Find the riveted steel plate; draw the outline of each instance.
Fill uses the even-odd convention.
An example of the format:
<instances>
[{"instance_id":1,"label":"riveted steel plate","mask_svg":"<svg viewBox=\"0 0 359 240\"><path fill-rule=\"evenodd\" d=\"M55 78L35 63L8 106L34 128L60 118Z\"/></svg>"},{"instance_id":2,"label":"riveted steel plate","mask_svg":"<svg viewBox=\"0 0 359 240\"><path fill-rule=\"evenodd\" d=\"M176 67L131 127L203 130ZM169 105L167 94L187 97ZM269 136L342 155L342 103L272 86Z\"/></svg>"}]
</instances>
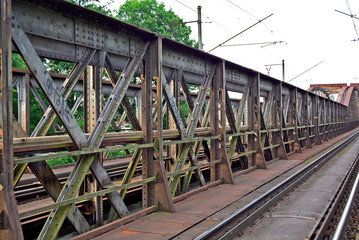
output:
<instances>
[{"instance_id":1,"label":"riveted steel plate","mask_svg":"<svg viewBox=\"0 0 359 240\"><path fill-rule=\"evenodd\" d=\"M239 71L240 70L234 69L230 69L226 68L226 74L225 79L226 77L226 82L235 83L233 84L247 85L249 82L251 78L251 77L244 73ZM244 88L243 89L244 91Z\"/></svg>"},{"instance_id":2,"label":"riveted steel plate","mask_svg":"<svg viewBox=\"0 0 359 240\"><path fill-rule=\"evenodd\" d=\"M34 35L45 37L50 39L54 39L59 41L68 42L74 43L74 24L72 20L68 18L62 16L58 14L42 8L38 8L32 5L22 4L18 2L14 1L13 4L13 13L15 17L22 27L25 32Z\"/></svg>"},{"instance_id":3,"label":"riveted steel plate","mask_svg":"<svg viewBox=\"0 0 359 240\"><path fill-rule=\"evenodd\" d=\"M76 35L75 43L81 45L103 50L104 48L104 32L103 28L100 28L91 24L77 20L75 22L75 37Z\"/></svg>"},{"instance_id":4,"label":"riveted steel plate","mask_svg":"<svg viewBox=\"0 0 359 240\"><path fill-rule=\"evenodd\" d=\"M179 69L181 69L185 71L196 73L202 75L206 75L210 73L214 65L210 62L198 57L192 56L187 53L174 50L169 47L165 46L163 46L163 65L169 67Z\"/></svg>"}]
</instances>

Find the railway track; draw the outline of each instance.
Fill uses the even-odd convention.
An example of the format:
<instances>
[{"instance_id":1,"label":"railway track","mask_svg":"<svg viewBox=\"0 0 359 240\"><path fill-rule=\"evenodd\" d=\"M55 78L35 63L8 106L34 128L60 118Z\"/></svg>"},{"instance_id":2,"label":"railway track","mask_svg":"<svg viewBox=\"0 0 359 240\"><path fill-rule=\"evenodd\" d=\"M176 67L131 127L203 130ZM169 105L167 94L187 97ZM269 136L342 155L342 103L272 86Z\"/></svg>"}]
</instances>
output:
<instances>
[{"instance_id":1,"label":"railway track","mask_svg":"<svg viewBox=\"0 0 359 240\"><path fill-rule=\"evenodd\" d=\"M21 205L25 206L29 205L38 205L39 207L52 201L44 188L38 181L34 175L32 178L30 173L24 180L20 181L15 190L15 195L21 210ZM21 219L22 228L26 239L34 239L39 233L44 222L48 216L49 212L42 212L35 215ZM131 160L130 156L125 158L121 158L120 161L112 164L106 164L105 168L113 182L120 181L123 177ZM124 201L129 210L137 211L136 210L141 202L141 187L129 188ZM94 224L91 209L87 209L89 205L85 202L77 204L78 207L84 215L86 219L90 224ZM64 183L69 175L72 168L71 166L67 169L61 170L57 175L61 183ZM74 230L71 225L65 223L61 234L65 235L70 234L75 231ZM140 176L142 172L142 166L140 161L137 167L134 176ZM106 197L103 199L105 212L108 212L110 206ZM202 169L205 179L207 179L209 175L208 169ZM199 160L205 159L204 153L199 153Z\"/></svg>"},{"instance_id":2,"label":"railway track","mask_svg":"<svg viewBox=\"0 0 359 240\"><path fill-rule=\"evenodd\" d=\"M46 191L34 175L28 174L29 175L26 179L22 180L18 184L15 189L15 196L18 204L22 204L36 200L43 199L49 197ZM110 163L104 166L109 175L111 179L115 181L124 175L128 164L130 161L130 157L127 156L126 158L120 158L118 162ZM60 172L56 173L55 174L62 184L66 181L70 173L71 168L67 168L72 165L70 164L65 166L61 172L61 167L52 169L55 170L60 170ZM140 171L141 167L137 167L136 171Z\"/></svg>"},{"instance_id":3,"label":"railway track","mask_svg":"<svg viewBox=\"0 0 359 240\"><path fill-rule=\"evenodd\" d=\"M288 172L285 178L248 204L238 210L213 227L204 232L195 238L196 240L209 239L330 239L333 234L336 227L338 217L341 213L338 209L343 209L343 200L338 200L343 194L344 189L350 189L351 178L356 175L359 163L358 158L359 149L358 132L342 140L320 155L308 162L298 170ZM345 176L340 170L349 168ZM328 175L332 181L326 180L323 176ZM325 173L326 168L333 172ZM339 176L343 177L338 184ZM304 232L305 227L310 231ZM343 166L343 162L350 165ZM295 202L300 199L303 202ZM355 212L352 216L357 216ZM342 157L334 157L337 155Z\"/></svg>"},{"instance_id":4,"label":"railway track","mask_svg":"<svg viewBox=\"0 0 359 240\"><path fill-rule=\"evenodd\" d=\"M342 238L351 239L357 239L359 238L358 219L359 221L358 215L359 195L358 197L359 175L357 171L356 175L357 174L351 191L347 200L347 203L344 208L343 212L341 212L341 217L338 223L337 227L335 231L332 239L335 240L344 239Z\"/></svg>"},{"instance_id":5,"label":"railway track","mask_svg":"<svg viewBox=\"0 0 359 240\"><path fill-rule=\"evenodd\" d=\"M20 180L19 184L15 187L15 195L16 199L20 205L29 202L36 200L43 199L49 197L46 191L35 176L31 174L28 175L31 175L24 180ZM118 161L114 161L114 163L110 163L103 165L112 181L120 181L124 175L131 160L131 155L126 155L117 159ZM62 184L66 181L72 169L72 164L68 164L66 170L60 172L55 174ZM140 174L142 170L142 166L140 161L137 167L135 172L135 176ZM201 152L198 157L199 161L205 159L205 156L203 152ZM61 169L61 165L58 167L53 169Z\"/></svg>"},{"instance_id":6,"label":"railway track","mask_svg":"<svg viewBox=\"0 0 359 240\"><path fill-rule=\"evenodd\" d=\"M288 190L286 185L282 185L277 189L271 189L274 194L278 193L278 196L265 196L262 198L257 200L257 204L262 205L262 210L254 206L248 206L244 209L242 209L243 213L253 212L253 215L245 216L244 220L242 215L244 225L240 225L240 229L245 229L252 224L254 219L256 219L262 215L261 210L267 211L279 198L279 200L289 192L296 187L293 181L299 183L304 181L309 177L304 174L304 170L302 170L297 173L301 176L294 176L294 175L287 179L290 186ZM321 155L318 159L307 166L309 175L317 171L318 168L326 163L330 158L330 157L335 155L348 144L356 136L351 136L337 144L335 147L326 153ZM37 199L41 191L44 193L44 198L46 198L46 192L40 185L35 188L34 187L36 180L27 180L27 185L21 187L25 188L21 191L16 191L17 197L32 200ZM38 215L30 218L22 219L24 233L29 232L36 232L34 226L39 226L39 230L49 213L42 213ZM129 160L124 159L120 164L110 165L106 167L109 174L113 179L121 179L126 169ZM136 203L141 201L141 188L131 189L125 200L126 205L136 205ZM222 238L225 239L232 239L232 237L238 236L238 231L244 232L244 230L235 229L230 235L227 228L226 233L231 238ZM86 212L85 205L81 206L78 206L82 212ZM69 224L67 234L72 232L71 226ZM87 221L91 224L91 215L88 215ZM214 233L214 237L209 237L214 239L218 237L218 233ZM67 177L66 173L61 180L65 181ZM110 207L105 201L104 206L105 208ZM139 174L142 168L139 166L137 170ZM199 239L207 239L208 237L198 238ZM308 167L312 165L312 170ZM279 190L284 192L279 193Z\"/></svg>"},{"instance_id":7,"label":"railway track","mask_svg":"<svg viewBox=\"0 0 359 240\"><path fill-rule=\"evenodd\" d=\"M358 228L359 224L359 211L358 213L359 205L359 197L358 193L359 187L359 170L358 166L353 167L346 180L342 185L340 190L333 201L330 208L328 210L320 223L317 227L315 232L312 234L311 239L331 239L336 240L345 239L352 240L359 238L359 232Z\"/></svg>"}]
</instances>

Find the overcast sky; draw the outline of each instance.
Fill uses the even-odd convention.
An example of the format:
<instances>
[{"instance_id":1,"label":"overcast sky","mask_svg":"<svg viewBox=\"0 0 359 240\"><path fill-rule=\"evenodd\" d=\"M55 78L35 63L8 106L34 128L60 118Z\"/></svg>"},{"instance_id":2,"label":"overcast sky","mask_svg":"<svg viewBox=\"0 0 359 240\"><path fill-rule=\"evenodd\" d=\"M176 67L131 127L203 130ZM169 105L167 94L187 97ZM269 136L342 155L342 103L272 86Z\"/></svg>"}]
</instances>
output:
<instances>
[{"instance_id":1,"label":"overcast sky","mask_svg":"<svg viewBox=\"0 0 359 240\"><path fill-rule=\"evenodd\" d=\"M323 62L289 83L305 89L311 84L318 83L344 83L359 82L359 64L358 59L359 41L351 41L358 38L351 18L335 11L336 9L349 14L347 3L349 3L351 10L354 15L359 11L359 2L352 0L290 0L202 0L164 0L163 3L170 8L185 21L198 20L196 10L198 5L202 6L202 21L211 23L203 23L203 37L204 51L208 51L222 42L252 25L261 19L273 13L271 17L230 41L226 44L242 44L281 41L286 42L264 47L259 45L224 47L219 47L210 53L249 68L268 74L265 65L270 64L279 64L285 59L285 77L287 81L302 73L317 64ZM282 79L282 66L271 66L270 75L278 79ZM192 31L192 38L198 40L197 23L190 24ZM126 1L120 0L112 4L115 8ZM359 27L359 20L354 20Z\"/></svg>"}]
</instances>

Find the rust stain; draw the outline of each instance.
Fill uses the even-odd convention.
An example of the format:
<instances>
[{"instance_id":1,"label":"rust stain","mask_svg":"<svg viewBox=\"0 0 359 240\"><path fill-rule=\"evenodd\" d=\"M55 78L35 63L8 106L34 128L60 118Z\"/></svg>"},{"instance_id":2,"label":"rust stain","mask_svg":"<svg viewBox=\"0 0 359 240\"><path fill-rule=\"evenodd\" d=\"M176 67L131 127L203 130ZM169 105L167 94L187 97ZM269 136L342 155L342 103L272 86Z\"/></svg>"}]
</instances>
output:
<instances>
[{"instance_id":1,"label":"rust stain","mask_svg":"<svg viewBox=\"0 0 359 240\"><path fill-rule=\"evenodd\" d=\"M123 230L122 233L127 234L135 234L138 232L127 230Z\"/></svg>"}]
</instances>

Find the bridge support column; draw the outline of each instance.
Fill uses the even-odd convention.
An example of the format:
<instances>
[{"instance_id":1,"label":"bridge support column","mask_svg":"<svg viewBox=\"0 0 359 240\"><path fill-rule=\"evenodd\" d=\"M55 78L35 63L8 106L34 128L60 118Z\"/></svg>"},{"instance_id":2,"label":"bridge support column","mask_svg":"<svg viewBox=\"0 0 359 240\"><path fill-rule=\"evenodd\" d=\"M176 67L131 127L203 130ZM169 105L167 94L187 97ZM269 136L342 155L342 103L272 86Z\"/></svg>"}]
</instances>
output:
<instances>
[{"instance_id":1,"label":"bridge support column","mask_svg":"<svg viewBox=\"0 0 359 240\"><path fill-rule=\"evenodd\" d=\"M155 205L162 211L174 212L173 202L171 196L167 179L163 163L163 136L162 107L162 80L165 81L162 77L162 39L158 38L151 41L151 42L145 56L144 78L142 78L142 123L143 143L153 143L153 126L156 126L157 130L157 150L155 153L154 148L144 148L142 154L142 173L143 179L151 177L157 176L157 182L145 183L142 188L143 206L145 208ZM154 104L152 104L154 98L156 102L157 112L157 122L154 122L152 111ZM157 79L156 84L157 87L156 96L152 95L154 94L152 88L153 79Z\"/></svg>"},{"instance_id":2,"label":"bridge support column","mask_svg":"<svg viewBox=\"0 0 359 240\"><path fill-rule=\"evenodd\" d=\"M320 116L319 121L320 119L319 124L322 124L321 128L318 129L321 129L322 137L323 142L324 141L328 141L328 137L326 129L326 120L327 116L326 115L327 111L326 110L326 106L325 102L326 102L324 98L320 98L319 100L320 110L319 112Z\"/></svg>"},{"instance_id":3,"label":"bridge support column","mask_svg":"<svg viewBox=\"0 0 359 240\"><path fill-rule=\"evenodd\" d=\"M216 70L212 82L212 86L210 90L211 94L210 95L211 113L210 120L211 127L211 131L214 136L220 135L221 136L220 140L211 140L211 161L221 159L221 163L212 168L215 172L211 174L213 179L217 180L221 179L223 183L232 184L234 183L233 176L227 152L226 145L226 105L225 101L226 97L225 86L225 63L224 61L216 65Z\"/></svg>"},{"instance_id":4,"label":"bridge support column","mask_svg":"<svg viewBox=\"0 0 359 240\"><path fill-rule=\"evenodd\" d=\"M335 115L334 108L335 103L334 102L330 102L329 108L330 114L329 113L330 117L329 121L330 131L329 129L331 137L334 138L336 136L335 133L334 128L335 118L334 113Z\"/></svg>"},{"instance_id":5,"label":"bridge support column","mask_svg":"<svg viewBox=\"0 0 359 240\"><path fill-rule=\"evenodd\" d=\"M23 77L19 79L16 85L17 85L18 97L18 121L21 125L25 132L29 135L30 131L30 90L30 85L29 87L30 81L30 77L28 73Z\"/></svg>"},{"instance_id":6,"label":"bridge support column","mask_svg":"<svg viewBox=\"0 0 359 240\"><path fill-rule=\"evenodd\" d=\"M331 126L330 128L331 120L331 107L330 109L331 101L329 99L325 100L326 102L325 108L326 110L326 115L325 113L326 121L326 126L325 128L327 132L328 139L332 139L333 137L331 133Z\"/></svg>"},{"instance_id":7,"label":"bridge support column","mask_svg":"<svg viewBox=\"0 0 359 240\"><path fill-rule=\"evenodd\" d=\"M282 82L280 82L274 86L274 101L275 105L274 106L274 114L272 114L273 118L274 128L280 130L273 133L273 144L279 144L279 147L275 148L275 157L279 157L281 159L288 159L287 156L286 150L283 139L283 129L282 131L283 126L283 122L282 101Z\"/></svg>"},{"instance_id":8,"label":"bridge support column","mask_svg":"<svg viewBox=\"0 0 359 240\"><path fill-rule=\"evenodd\" d=\"M299 139L299 134L298 123L299 125L298 118L298 114L297 110L298 108L297 93L297 89L293 89L295 90L290 91L290 103L289 110L290 108L289 119L289 126L294 128L293 130L289 130L289 135L292 141L293 140L295 141L291 144L292 146L292 150L298 153L302 152L301 151L301 145Z\"/></svg>"},{"instance_id":9,"label":"bridge support column","mask_svg":"<svg viewBox=\"0 0 359 240\"><path fill-rule=\"evenodd\" d=\"M0 133L2 140L2 149L0 163L0 239L23 239L22 229L21 226L14 194L13 155L13 113L12 84L12 48L11 19L12 15L11 10L11 0L1 0L1 38L0 42L1 52L1 118L2 131Z\"/></svg>"},{"instance_id":10,"label":"bridge support column","mask_svg":"<svg viewBox=\"0 0 359 240\"><path fill-rule=\"evenodd\" d=\"M84 106L84 128L85 132L90 133L92 132L96 125L97 120L102 110L102 79L104 58L105 58L104 54L100 52L96 55L95 59L95 63L103 66L88 66L84 75L84 99L85 97ZM94 209L93 217L97 226L103 225L103 205L102 196L98 196L93 198L90 204L94 206L88 206L89 209ZM86 179L84 183L85 188L85 192L92 193L101 190L96 181L94 176L89 175ZM103 162L102 153L98 153L96 157L102 164Z\"/></svg>"},{"instance_id":11,"label":"bridge support column","mask_svg":"<svg viewBox=\"0 0 359 240\"><path fill-rule=\"evenodd\" d=\"M260 106L260 73L254 76L252 80L249 84L251 84L251 88L249 93L248 110L248 123L249 129L255 133L255 135L252 134L248 136L248 151L256 151L256 153L250 155L249 162L249 167L256 166L259 168L266 168L266 164L263 150L261 145L260 122L261 115L260 112L261 111Z\"/></svg>"},{"instance_id":12,"label":"bridge support column","mask_svg":"<svg viewBox=\"0 0 359 240\"><path fill-rule=\"evenodd\" d=\"M319 102L318 104L319 98L316 94L312 99L312 110L311 108L312 114L312 124L315 126L311 129L313 129L314 137L314 142L316 145L320 145L321 143L321 137L319 133Z\"/></svg>"},{"instance_id":13,"label":"bridge support column","mask_svg":"<svg viewBox=\"0 0 359 240\"><path fill-rule=\"evenodd\" d=\"M306 137L305 142L305 146L308 148L312 148L312 143L311 136L310 138L311 133L309 125L311 124L311 122L309 118L309 97L308 92L306 92L303 99L304 119L304 120L306 124L305 133Z\"/></svg>"},{"instance_id":14,"label":"bridge support column","mask_svg":"<svg viewBox=\"0 0 359 240\"><path fill-rule=\"evenodd\" d=\"M333 121L334 135L337 136L339 135L338 126L338 104L336 103L334 103L333 108Z\"/></svg>"}]
</instances>

